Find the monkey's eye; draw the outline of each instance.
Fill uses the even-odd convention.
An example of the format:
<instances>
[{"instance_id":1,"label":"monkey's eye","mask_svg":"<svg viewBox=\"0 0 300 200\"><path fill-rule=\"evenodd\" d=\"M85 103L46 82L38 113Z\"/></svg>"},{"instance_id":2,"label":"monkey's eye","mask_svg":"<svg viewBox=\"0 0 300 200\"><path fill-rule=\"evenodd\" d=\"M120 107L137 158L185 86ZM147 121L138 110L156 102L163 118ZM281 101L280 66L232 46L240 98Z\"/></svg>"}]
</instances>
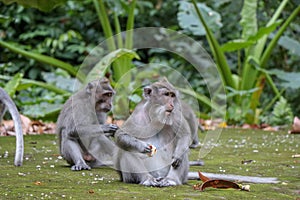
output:
<instances>
[{"instance_id":1,"label":"monkey's eye","mask_svg":"<svg viewBox=\"0 0 300 200\"><path fill-rule=\"evenodd\" d=\"M172 92L165 92L164 95L170 97L174 98L175 96L176 95Z\"/></svg>"},{"instance_id":2,"label":"monkey's eye","mask_svg":"<svg viewBox=\"0 0 300 200\"><path fill-rule=\"evenodd\" d=\"M105 93L104 96L108 97L112 97L113 93Z\"/></svg>"}]
</instances>

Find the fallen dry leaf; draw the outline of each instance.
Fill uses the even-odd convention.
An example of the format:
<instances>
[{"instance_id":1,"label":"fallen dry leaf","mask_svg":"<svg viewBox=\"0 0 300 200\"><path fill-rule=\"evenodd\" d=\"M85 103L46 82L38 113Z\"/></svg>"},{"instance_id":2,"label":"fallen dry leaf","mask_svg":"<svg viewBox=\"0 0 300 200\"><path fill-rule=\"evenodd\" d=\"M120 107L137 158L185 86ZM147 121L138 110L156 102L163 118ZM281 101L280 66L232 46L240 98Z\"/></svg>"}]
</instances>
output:
<instances>
[{"instance_id":1,"label":"fallen dry leaf","mask_svg":"<svg viewBox=\"0 0 300 200\"><path fill-rule=\"evenodd\" d=\"M210 179L202 174L199 170L198 172L200 179L204 182L201 184L199 183L193 186L195 190L199 190L202 191L206 188L211 187L221 189L226 189L230 188L237 189L241 190L250 191L250 187L251 186L247 185L244 186L231 181L225 180Z\"/></svg>"},{"instance_id":2,"label":"fallen dry leaf","mask_svg":"<svg viewBox=\"0 0 300 200\"><path fill-rule=\"evenodd\" d=\"M56 132L56 124L52 122L48 123L43 122L39 120L38 121L34 120L31 120L27 117L23 115L20 115L22 124L22 130L24 135L29 134L55 134ZM15 136L14 124L13 120L4 120L3 120L1 125L0 123L0 136L5 136L10 135Z\"/></svg>"},{"instance_id":3,"label":"fallen dry leaf","mask_svg":"<svg viewBox=\"0 0 300 200\"><path fill-rule=\"evenodd\" d=\"M42 185L42 183L43 182L37 181L33 184L38 185Z\"/></svg>"},{"instance_id":4,"label":"fallen dry leaf","mask_svg":"<svg viewBox=\"0 0 300 200\"><path fill-rule=\"evenodd\" d=\"M94 194L95 193L94 190L92 190L92 189L87 192L90 194Z\"/></svg>"},{"instance_id":5,"label":"fallen dry leaf","mask_svg":"<svg viewBox=\"0 0 300 200\"><path fill-rule=\"evenodd\" d=\"M30 127L31 120L26 116L22 115L20 115L21 120L22 124L22 126L23 134L29 133L28 132L28 131Z\"/></svg>"},{"instance_id":6,"label":"fallen dry leaf","mask_svg":"<svg viewBox=\"0 0 300 200\"><path fill-rule=\"evenodd\" d=\"M202 182L207 182L205 181L211 180L209 178L205 176L199 171L198 170L198 174Z\"/></svg>"},{"instance_id":7,"label":"fallen dry leaf","mask_svg":"<svg viewBox=\"0 0 300 200\"><path fill-rule=\"evenodd\" d=\"M199 189L201 191L203 191L205 188L210 187L222 189L234 188L235 189L240 189L240 186L236 183L230 181L222 180L215 180L214 179L206 181L202 184L201 185Z\"/></svg>"}]
</instances>

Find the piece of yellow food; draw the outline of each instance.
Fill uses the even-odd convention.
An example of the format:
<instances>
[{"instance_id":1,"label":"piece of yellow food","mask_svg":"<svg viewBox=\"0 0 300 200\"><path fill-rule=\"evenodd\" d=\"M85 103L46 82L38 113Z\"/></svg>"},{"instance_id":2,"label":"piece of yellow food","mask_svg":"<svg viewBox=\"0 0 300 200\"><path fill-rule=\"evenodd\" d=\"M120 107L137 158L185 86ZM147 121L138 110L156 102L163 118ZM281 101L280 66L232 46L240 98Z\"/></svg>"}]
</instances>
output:
<instances>
[{"instance_id":1,"label":"piece of yellow food","mask_svg":"<svg viewBox=\"0 0 300 200\"><path fill-rule=\"evenodd\" d=\"M157 152L157 150L155 146L153 145L149 145L149 146L151 150L152 151L148 153L148 156L151 157Z\"/></svg>"}]
</instances>

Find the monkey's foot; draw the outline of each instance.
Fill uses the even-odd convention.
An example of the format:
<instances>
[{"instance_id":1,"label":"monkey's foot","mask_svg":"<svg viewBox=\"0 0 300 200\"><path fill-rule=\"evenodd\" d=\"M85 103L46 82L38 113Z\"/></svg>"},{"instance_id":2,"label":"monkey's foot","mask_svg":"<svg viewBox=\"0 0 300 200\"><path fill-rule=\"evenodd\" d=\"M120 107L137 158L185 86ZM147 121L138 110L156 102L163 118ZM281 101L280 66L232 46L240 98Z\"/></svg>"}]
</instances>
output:
<instances>
[{"instance_id":1,"label":"monkey's foot","mask_svg":"<svg viewBox=\"0 0 300 200\"><path fill-rule=\"evenodd\" d=\"M149 178L142 183L141 184L145 186L162 187L174 186L179 185L174 180L167 178L161 178L163 177L156 178L152 177L150 178Z\"/></svg>"},{"instance_id":2,"label":"monkey's foot","mask_svg":"<svg viewBox=\"0 0 300 200\"><path fill-rule=\"evenodd\" d=\"M189 147L192 149L196 148L200 146L200 143L198 142L194 143L192 143Z\"/></svg>"},{"instance_id":3,"label":"monkey's foot","mask_svg":"<svg viewBox=\"0 0 300 200\"><path fill-rule=\"evenodd\" d=\"M83 157L84 160L88 162L91 162L96 160L92 155L88 154L84 154Z\"/></svg>"},{"instance_id":4,"label":"monkey's foot","mask_svg":"<svg viewBox=\"0 0 300 200\"><path fill-rule=\"evenodd\" d=\"M168 178L163 178L165 179L161 179L159 182L159 187L166 187L179 185L176 183L177 182L173 180Z\"/></svg>"},{"instance_id":5,"label":"monkey's foot","mask_svg":"<svg viewBox=\"0 0 300 200\"><path fill-rule=\"evenodd\" d=\"M71 168L72 171L89 170L91 170L91 167L85 164L75 164L77 165L73 165Z\"/></svg>"},{"instance_id":6,"label":"monkey's foot","mask_svg":"<svg viewBox=\"0 0 300 200\"><path fill-rule=\"evenodd\" d=\"M161 187L158 185L160 185L158 180L157 179L153 177L150 177L147 179L142 183L140 183L141 185L148 186Z\"/></svg>"}]
</instances>

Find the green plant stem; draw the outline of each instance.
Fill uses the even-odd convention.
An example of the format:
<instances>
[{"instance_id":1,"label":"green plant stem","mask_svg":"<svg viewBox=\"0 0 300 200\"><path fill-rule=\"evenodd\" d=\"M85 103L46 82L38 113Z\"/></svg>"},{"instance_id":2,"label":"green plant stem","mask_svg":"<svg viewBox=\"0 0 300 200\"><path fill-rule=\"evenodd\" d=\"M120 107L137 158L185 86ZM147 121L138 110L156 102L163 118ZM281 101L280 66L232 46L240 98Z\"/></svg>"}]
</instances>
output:
<instances>
[{"instance_id":1,"label":"green plant stem","mask_svg":"<svg viewBox=\"0 0 300 200\"><path fill-rule=\"evenodd\" d=\"M267 47L261 59L260 66L264 68L265 67L267 62L270 57L271 53L278 41L281 36L286 29L289 25L294 19L298 14L300 11L300 4L292 13L284 23L278 31Z\"/></svg>"},{"instance_id":2,"label":"green plant stem","mask_svg":"<svg viewBox=\"0 0 300 200\"><path fill-rule=\"evenodd\" d=\"M268 35L265 35L260 39L255 47L254 54L254 55L256 58L260 58L262 54L264 48L268 37ZM272 17L269 21L266 26L267 27L271 25L276 22L276 21L282 12L284 8L288 2L290 0L283 0L280 5L277 9Z\"/></svg>"},{"instance_id":3,"label":"green plant stem","mask_svg":"<svg viewBox=\"0 0 300 200\"><path fill-rule=\"evenodd\" d=\"M268 104L262 109L261 114L262 114L270 109L271 109L271 108L282 95L285 90L284 88L283 90L282 90L271 100L269 104Z\"/></svg>"},{"instance_id":4,"label":"green plant stem","mask_svg":"<svg viewBox=\"0 0 300 200\"><path fill-rule=\"evenodd\" d=\"M195 0L192 0L194 7L198 16L206 31L206 36L213 54L215 59L216 60L218 69L221 74L222 80L225 85L235 89L237 89L235 86L230 68L227 62L224 54L221 49L219 44L214 36L208 27L203 17L202 16L200 11Z\"/></svg>"},{"instance_id":5,"label":"green plant stem","mask_svg":"<svg viewBox=\"0 0 300 200\"><path fill-rule=\"evenodd\" d=\"M136 0L133 0L130 4L126 28L126 31L125 48L129 50L132 49L133 43L133 38L134 18L134 11L136 4ZM116 81L120 80L121 77L128 72L131 68L131 63L132 59L124 57L121 58L115 61L114 66L113 64L114 77ZM126 76L127 78L127 80L125 81L125 85L130 83L130 76Z\"/></svg>"},{"instance_id":6,"label":"green plant stem","mask_svg":"<svg viewBox=\"0 0 300 200\"><path fill-rule=\"evenodd\" d=\"M118 16L116 12L114 12L114 21L117 37L116 35L117 39L117 42L118 48L123 48L123 42L121 33L121 29L119 20Z\"/></svg>"},{"instance_id":7,"label":"green plant stem","mask_svg":"<svg viewBox=\"0 0 300 200\"><path fill-rule=\"evenodd\" d=\"M136 4L136 0L132 0L130 7L128 18L127 22L126 29L127 30L126 35L125 48L130 49L132 49L133 41L133 33L132 29L134 28L134 12Z\"/></svg>"},{"instance_id":8,"label":"green plant stem","mask_svg":"<svg viewBox=\"0 0 300 200\"><path fill-rule=\"evenodd\" d=\"M183 93L194 97L198 100L204 104L208 106L213 110L217 112L219 114L224 115L224 113L221 113L226 109L221 109L219 105L204 95L199 94L194 92L194 91L188 89L182 88L177 88L179 91Z\"/></svg>"},{"instance_id":9,"label":"green plant stem","mask_svg":"<svg viewBox=\"0 0 300 200\"><path fill-rule=\"evenodd\" d=\"M112 29L109 21L105 7L105 6L102 0L93 0L98 17L103 29L103 31L107 40L108 47L110 51L112 51L116 49L116 46L114 41L112 37L113 35Z\"/></svg>"}]
</instances>

